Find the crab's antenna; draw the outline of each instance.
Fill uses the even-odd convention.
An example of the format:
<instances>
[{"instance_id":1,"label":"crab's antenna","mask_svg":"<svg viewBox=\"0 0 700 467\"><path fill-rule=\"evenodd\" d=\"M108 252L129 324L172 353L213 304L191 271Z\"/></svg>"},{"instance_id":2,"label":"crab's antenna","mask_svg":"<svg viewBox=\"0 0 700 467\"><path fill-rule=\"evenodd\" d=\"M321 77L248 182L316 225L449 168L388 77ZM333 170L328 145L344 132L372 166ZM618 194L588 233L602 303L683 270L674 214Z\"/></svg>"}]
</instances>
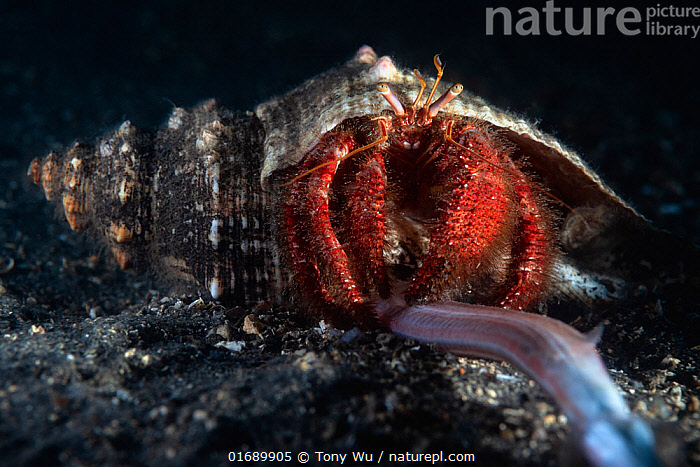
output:
<instances>
[{"instance_id":1,"label":"crab's antenna","mask_svg":"<svg viewBox=\"0 0 700 467\"><path fill-rule=\"evenodd\" d=\"M337 164L355 155L378 145L388 140L388 131L384 117L377 117L376 120L378 121L381 135L381 137L377 140L364 146L354 149L340 158L325 162L315 166L308 170L307 170L296 176L289 181L278 185L278 187L284 187L292 185L297 181L322 168L332 164Z\"/></svg>"},{"instance_id":2,"label":"crab's antenna","mask_svg":"<svg viewBox=\"0 0 700 467\"><path fill-rule=\"evenodd\" d=\"M434 55L434 64L437 70L437 74L436 79L433 85L430 93L426 101L425 107L428 107L437 89L437 87L443 75L444 71L444 66L439 58L439 54Z\"/></svg>"},{"instance_id":3,"label":"crab's antenna","mask_svg":"<svg viewBox=\"0 0 700 467\"><path fill-rule=\"evenodd\" d=\"M421 87L419 92L412 105L413 108L415 108L420 100L423 94L426 87L426 82L424 78L422 76L418 69L414 69L414 74L420 82Z\"/></svg>"}]
</instances>

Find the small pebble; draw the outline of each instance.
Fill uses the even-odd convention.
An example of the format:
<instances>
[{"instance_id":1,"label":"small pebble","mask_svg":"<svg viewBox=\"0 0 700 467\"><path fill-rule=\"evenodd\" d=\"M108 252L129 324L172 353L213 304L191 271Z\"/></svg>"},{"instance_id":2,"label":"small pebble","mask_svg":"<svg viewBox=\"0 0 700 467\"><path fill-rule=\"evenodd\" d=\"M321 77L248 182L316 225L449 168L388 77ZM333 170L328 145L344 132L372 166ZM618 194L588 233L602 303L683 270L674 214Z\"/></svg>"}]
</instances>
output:
<instances>
[{"instance_id":1,"label":"small pebble","mask_svg":"<svg viewBox=\"0 0 700 467\"><path fill-rule=\"evenodd\" d=\"M216 334L222 337L227 340L231 339L233 333L231 327L227 324L223 324L225 325L221 325L216 328Z\"/></svg>"},{"instance_id":2,"label":"small pebble","mask_svg":"<svg viewBox=\"0 0 700 467\"><path fill-rule=\"evenodd\" d=\"M243 323L243 331L249 334L254 334L258 335L262 337L262 332L266 326L264 323L253 314L249 314L245 316Z\"/></svg>"},{"instance_id":3,"label":"small pebble","mask_svg":"<svg viewBox=\"0 0 700 467\"><path fill-rule=\"evenodd\" d=\"M661 362L661 366L662 366L666 368L673 369L680 363L680 359L675 358L671 355L669 354L665 356Z\"/></svg>"}]
</instances>

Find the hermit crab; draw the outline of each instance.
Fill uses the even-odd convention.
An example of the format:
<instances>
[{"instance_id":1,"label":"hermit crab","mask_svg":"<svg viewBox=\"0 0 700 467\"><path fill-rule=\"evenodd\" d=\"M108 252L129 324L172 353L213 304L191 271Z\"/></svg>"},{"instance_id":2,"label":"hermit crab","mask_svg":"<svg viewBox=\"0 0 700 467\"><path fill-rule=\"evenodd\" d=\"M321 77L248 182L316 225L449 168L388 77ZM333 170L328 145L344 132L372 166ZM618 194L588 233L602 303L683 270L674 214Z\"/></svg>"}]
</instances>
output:
<instances>
[{"instance_id":1,"label":"hermit crab","mask_svg":"<svg viewBox=\"0 0 700 467\"><path fill-rule=\"evenodd\" d=\"M279 228L299 287L324 310L334 306L353 315L372 315L372 309L362 305L400 293L411 303L450 299L480 303L521 310L536 308L554 293L568 293L585 299L604 298L620 293L618 282L612 290L600 286L600 277L574 266L559 250L559 238L564 237L570 245L581 241L581 235L595 236L603 217L636 216L571 152L512 116L495 110L473 95L457 99L463 88L458 84L443 91L433 103L444 70L437 55L434 59L438 75L424 104L421 100L427 84L417 70L410 74L397 69L387 56L377 60L369 49L361 49L355 60L345 69L347 80L333 81L333 89L321 90L322 77L313 80L287 96L259 106L256 113L266 122L275 122L266 139L267 160L262 181L271 170L284 174L280 199L284 200ZM287 111L295 102L301 106L296 115L304 115L303 108L319 108L321 104L303 100L315 89L329 111L301 125L310 125L310 132L287 132L294 126ZM280 170L289 163L295 164L293 171ZM564 228L560 219L566 214L571 214ZM353 316L354 323L368 316ZM366 61L374 64L361 70Z\"/></svg>"},{"instance_id":2,"label":"hermit crab","mask_svg":"<svg viewBox=\"0 0 700 467\"><path fill-rule=\"evenodd\" d=\"M265 299L278 300L288 292L312 312L320 313L339 326L383 327L460 354L506 359L533 377L556 399L579 434L579 442L591 462L601 465L656 463L652 430L628 412L594 349L599 333L584 335L561 322L533 313L545 310L548 303L564 300L586 304L621 298L629 291L633 267L628 260L637 252L640 239L659 234L624 202L572 151L522 118L496 108L457 85L445 86L441 80L444 68L438 56L433 59L438 74L431 84L417 71L399 69L389 57L379 57L366 45L345 65L313 78L287 94L259 105L253 113L233 113L211 99L190 110L176 108L158 132L141 131L128 122L93 144L76 143L64 153L34 159L28 172L50 200L57 200L73 230L89 230L106 242L122 268L151 269L173 286L198 290L226 303L252 303Z\"/></svg>"}]
</instances>

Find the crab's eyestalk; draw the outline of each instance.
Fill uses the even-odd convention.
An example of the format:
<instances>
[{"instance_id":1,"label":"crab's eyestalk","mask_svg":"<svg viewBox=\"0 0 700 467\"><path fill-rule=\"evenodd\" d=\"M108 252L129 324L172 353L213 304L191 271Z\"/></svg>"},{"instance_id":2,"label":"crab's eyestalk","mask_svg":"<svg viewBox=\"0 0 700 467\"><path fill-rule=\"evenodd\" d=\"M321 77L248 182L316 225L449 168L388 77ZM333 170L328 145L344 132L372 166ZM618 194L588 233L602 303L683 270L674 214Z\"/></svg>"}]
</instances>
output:
<instances>
[{"instance_id":1,"label":"crab's eyestalk","mask_svg":"<svg viewBox=\"0 0 700 467\"><path fill-rule=\"evenodd\" d=\"M405 109L397 97L391 90L387 83L379 83L376 87L377 92L379 92L387 101L393 109L396 116L399 117L406 115Z\"/></svg>"},{"instance_id":2,"label":"crab's eyestalk","mask_svg":"<svg viewBox=\"0 0 700 467\"><path fill-rule=\"evenodd\" d=\"M463 87L460 83L455 84L438 99L433 103L429 105L428 110L428 114L431 119L436 116L442 108L443 108L463 91Z\"/></svg>"}]
</instances>

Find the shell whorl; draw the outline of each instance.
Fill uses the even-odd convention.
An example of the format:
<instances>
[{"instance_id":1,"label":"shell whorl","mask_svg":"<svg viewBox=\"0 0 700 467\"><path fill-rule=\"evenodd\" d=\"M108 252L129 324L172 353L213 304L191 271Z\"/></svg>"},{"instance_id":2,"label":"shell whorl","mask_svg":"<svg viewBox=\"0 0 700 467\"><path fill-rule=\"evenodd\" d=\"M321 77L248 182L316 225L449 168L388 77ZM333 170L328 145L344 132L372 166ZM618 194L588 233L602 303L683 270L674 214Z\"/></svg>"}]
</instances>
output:
<instances>
[{"instance_id":1,"label":"shell whorl","mask_svg":"<svg viewBox=\"0 0 700 467\"><path fill-rule=\"evenodd\" d=\"M121 124L117 129L92 143L75 143L63 153L53 152L32 162L29 173L43 189L47 199L59 204L73 230L87 232L103 241L113 253L122 268L149 269L181 291L197 289L221 300L239 303L251 303L276 296L280 288L279 262L271 228L271 210L267 194L260 187L263 133L260 121L252 114L229 112L211 99L190 110L175 108L166 123L156 132L138 130L128 121Z\"/></svg>"}]
</instances>

